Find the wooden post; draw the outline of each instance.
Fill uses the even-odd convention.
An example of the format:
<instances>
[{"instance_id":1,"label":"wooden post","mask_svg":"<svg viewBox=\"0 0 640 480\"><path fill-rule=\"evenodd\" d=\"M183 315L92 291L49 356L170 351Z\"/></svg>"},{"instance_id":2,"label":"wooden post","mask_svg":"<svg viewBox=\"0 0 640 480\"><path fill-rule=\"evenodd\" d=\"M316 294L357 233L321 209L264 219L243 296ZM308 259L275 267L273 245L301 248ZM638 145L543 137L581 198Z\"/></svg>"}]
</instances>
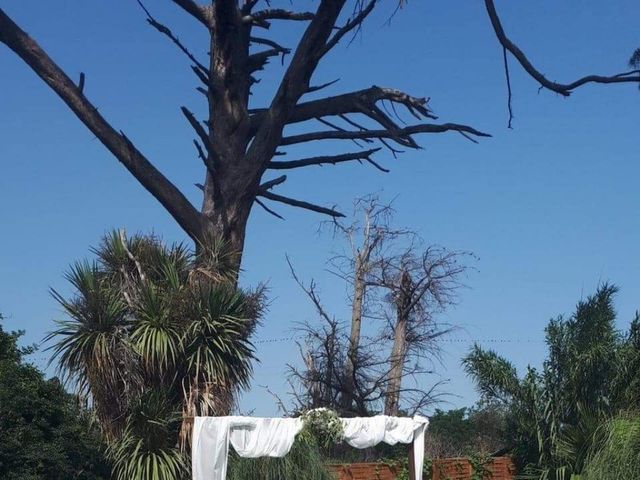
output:
<instances>
[{"instance_id":1,"label":"wooden post","mask_svg":"<svg viewBox=\"0 0 640 480\"><path fill-rule=\"evenodd\" d=\"M414 449L414 444L412 441L408 450L408 462L409 476L409 480L418 480L415 475Z\"/></svg>"}]
</instances>

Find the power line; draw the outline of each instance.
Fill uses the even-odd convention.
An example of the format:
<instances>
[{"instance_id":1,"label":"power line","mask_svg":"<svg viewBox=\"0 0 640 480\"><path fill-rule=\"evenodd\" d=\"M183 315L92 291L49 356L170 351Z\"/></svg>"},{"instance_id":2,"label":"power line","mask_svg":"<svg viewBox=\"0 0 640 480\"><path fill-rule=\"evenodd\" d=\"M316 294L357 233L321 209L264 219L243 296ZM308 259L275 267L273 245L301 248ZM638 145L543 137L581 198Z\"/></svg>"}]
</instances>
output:
<instances>
[{"instance_id":1,"label":"power line","mask_svg":"<svg viewBox=\"0 0 640 480\"><path fill-rule=\"evenodd\" d=\"M526 343L541 343L545 342L542 340L527 338L450 338L439 338L434 340L435 342L452 343L515 343L519 344ZM291 336L287 337L282 337L266 339L256 340L251 343L255 344L279 343L286 342L290 342L298 340L303 340L305 336Z\"/></svg>"}]
</instances>

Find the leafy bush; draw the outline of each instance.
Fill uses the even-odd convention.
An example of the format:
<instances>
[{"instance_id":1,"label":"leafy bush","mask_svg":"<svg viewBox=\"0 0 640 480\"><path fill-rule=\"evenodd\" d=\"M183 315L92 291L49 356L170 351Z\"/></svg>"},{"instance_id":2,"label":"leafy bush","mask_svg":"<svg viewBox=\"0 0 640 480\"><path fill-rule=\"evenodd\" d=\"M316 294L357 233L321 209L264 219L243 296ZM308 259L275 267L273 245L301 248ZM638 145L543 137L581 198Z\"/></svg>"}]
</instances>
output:
<instances>
[{"instance_id":1,"label":"leafy bush","mask_svg":"<svg viewBox=\"0 0 640 480\"><path fill-rule=\"evenodd\" d=\"M110 478L110 467L104 456L104 447L98 431L92 426L87 411L78 406L76 399L65 391L58 379L46 380L37 368L25 362L24 356L34 352L34 348L21 348L16 344L23 332L5 332L0 324L0 477L4 480L105 480Z\"/></svg>"},{"instance_id":2,"label":"leafy bush","mask_svg":"<svg viewBox=\"0 0 640 480\"><path fill-rule=\"evenodd\" d=\"M640 383L640 317L636 316L625 335L617 329L613 300L618 288L605 284L600 287L595 294L577 304L575 312L571 317L552 319L546 327L546 337L549 353L540 370L529 367L523 377L519 377L512 363L493 352L485 350L476 345L464 361L465 370L473 377L483 398L503 405L507 413L506 440L524 473L530 478L569 480L584 472L590 455L598 465L598 448L601 429L610 419L631 408L636 408ZM636 455L628 444L624 449L615 449L615 454L631 456L622 462L638 460ZM611 440L631 442L632 437L617 437L609 435ZM640 478L635 475L617 478ZM601 455L608 455L606 448Z\"/></svg>"},{"instance_id":3,"label":"leafy bush","mask_svg":"<svg viewBox=\"0 0 640 480\"><path fill-rule=\"evenodd\" d=\"M500 405L494 402L487 404L480 404L471 408L462 408L445 411L438 409L429 417L429 427L426 433L426 455L432 458L453 457L460 457L470 455L477 455L486 456L502 450L505 446L506 410Z\"/></svg>"}]
</instances>

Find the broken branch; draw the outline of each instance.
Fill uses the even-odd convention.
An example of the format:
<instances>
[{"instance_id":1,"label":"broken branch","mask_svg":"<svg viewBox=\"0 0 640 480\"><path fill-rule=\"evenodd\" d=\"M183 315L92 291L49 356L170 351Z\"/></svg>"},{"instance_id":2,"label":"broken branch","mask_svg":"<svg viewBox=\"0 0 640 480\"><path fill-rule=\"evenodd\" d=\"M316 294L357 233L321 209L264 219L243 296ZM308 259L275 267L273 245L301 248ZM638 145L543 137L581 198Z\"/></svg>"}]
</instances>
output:
<instances>
[{"instance_id":1,"label":"broken branch","mask_svg":"<svg viewBox=\"0 0 640 480\"><path fill-rule=\"evenodd\" d=\"M586 84L591 83L609 84L612 83L640 83L640 70L635 70L612 76L590 75L581 78L569 84L563 84L551 81L542 74L530 61L522 50L508 38L504 30L496 10L493 0L485 0L485 6L495 33L501 45L513 55L528 74L534 78L542 87L567 97L577 88Z\"/></svg>"}]
</instances>

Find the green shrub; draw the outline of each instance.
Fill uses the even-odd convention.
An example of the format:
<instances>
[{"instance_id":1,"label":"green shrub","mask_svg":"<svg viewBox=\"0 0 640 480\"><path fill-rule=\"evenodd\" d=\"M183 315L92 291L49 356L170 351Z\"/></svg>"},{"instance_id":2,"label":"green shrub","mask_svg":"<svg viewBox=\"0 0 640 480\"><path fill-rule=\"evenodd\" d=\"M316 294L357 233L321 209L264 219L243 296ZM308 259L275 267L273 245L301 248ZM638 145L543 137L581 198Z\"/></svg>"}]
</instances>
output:
<instances>
[{"instance_id":1,"label":"green shrub","mask_svg":"<svg viewBox=\"0 0 640 480\"><path fill-rule=\"evenodd\" d=\"M318 445L310 436L299 435L296 439L291 450L284 458L270 458L266 457L254 459L240 457L231 450L229 457L229 467L227 476L228 480L336 480L326 468Z\"/></svg>"},{"instance_id":2,"label":"green shrub","mask_svg":"<svg viewBox=\"0 0 640 480\"><path fill-rule=\"evenodd\" d=\"M603 433L601 443L594 448L582 473L581 480L607 480L640 479L640 417L627 415L614 418L603 426Z\"/></svg>"}]
</instances>

